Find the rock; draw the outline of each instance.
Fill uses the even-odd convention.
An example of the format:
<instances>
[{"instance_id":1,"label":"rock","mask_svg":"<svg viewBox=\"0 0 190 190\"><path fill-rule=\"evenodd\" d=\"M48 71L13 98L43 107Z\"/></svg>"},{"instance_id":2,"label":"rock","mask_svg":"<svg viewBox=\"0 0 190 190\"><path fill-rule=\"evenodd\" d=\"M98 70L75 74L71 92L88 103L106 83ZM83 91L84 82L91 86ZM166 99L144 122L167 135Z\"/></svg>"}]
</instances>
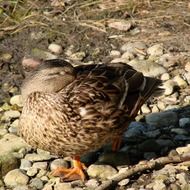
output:
<instances>
[{"instance_id":1,"label":"rock","mask_svg":"<svg viewBox=\"0 0 190 190\"><path fill-rule=\"evenodd\" d=\"M157 157L156 153L154 152L146 152L144 153L144 157L146 160L150 160Z\"/></svg>"},{"instance_id":2,"label":"rock","mask_svg":"<svg viewBox=\"0 0 190 190\"><path fill-rule=\"evenodd\" d=\"M180 186L176 184L170 184L170 189L173 190L181 190Z\"/></svg>"},{"instance_id":3,"label":"rock","mask_svg":"<svg viewBox=\"0 0 190 190\"><path fill-rule=\"evenodd\" d=\"M176 148L177 153L181 155L181 154L186 153L190 153L190 146L186 146L184 147L180 147Z\"/></svg>"},{"instance_id":4,"label":"rock","mask_svg":"<svg viewBox=\"0 0 190 190\"><path fill-rule=\"evenodd\" d=\"M26 154L25 159L31 161L31 162L42 161L46 161L51 159L52 157L52 156L47 154L43 154L29 153L31 154Z\"/></svg>"},{"instance_id":5,"label":"rock","mask_svg":"<svg viewBox=\"0 0 190 190\"><path fill-rule=\"evenodd\" d=\"M51 59L55 59L59 57L58 56L51 53L47 51L42 50L42 49L37 48L33 48L31 51L31 56L37 59L47 60Z\"/></svg>"},{"instance_id":6,"label":"rock","mask_svg":"<svg viewBox=\"0 0 190 190\"><path fill-rule=\"evenodd\" d=\"M152 109L152 113L156 113L159 112L159 109L157 105L153 105Z\"/></svg>"},{"instance_id":7,"label":"rock","mask_svg":"<svg viewBox=\"0 0 190 190\"><path fill-rule=\"evenodd\" d=\"M63 50L61 46L55 43L51 43L48 47L49 50L54 53L59 55L60 54L64 51Z\"/></svg>"},{"instance_id":8,"label":"rock","mask_svg":"<svg viewBox=\"0 0 190 190\"><path fill-rule=\"evenodd\" d=\"M129 61L133 59L135 58L133 57L135 57L133 53L129 52L124 52L121 57L121 59L124 59Z\"/></svg>"},{"instance_id":9,"label":"rock","mask_svg":"<svg viewBox=\"0 0 190 190\"><path fill-rule=\"evenodd\" d=\"M23 159L21 159L20 169L24 170L28 170L32 165L32 164L29 160Z\"/></svg>"},{"instance_id":10,"label":"rock","mask_svg":"<svg viewBox=\"0 0 190 190\"><path fill-rule=\"evenodd\" d=\"M163 181L164 180L156 180L155 182L154 180L153 190L167 190L167 188Z\"/></svg>"},{"instance_id":11,"label":"rock","mask_svg":"<svg viewBox=\"0 0 190 190\"><path fill-rule=\"evenodd\" d=\"M176 84L173 80L169 80L163 83L163 87L165 91L164 90L164 95L171 95L173 93L174 89L174 88L176 85Z\"/></svg>"},{"instance_id":12,"label":"rock","mask_svg":"<svg viewBox=\"0 0 190 190\"><path fill-rule=\"evenodd\" d=\"M16 168L18 168L19 164L19 160L11 153L7 153L7 154L0 155L0 180L1 178L1 177L8 173L10 171Z\"/></svg>"},{"instance_id":13,"label":"rock","mask_svg":"<svg viewBox=\"0 0 190 190\"><path fill-rule=\"evenodd\" d=\"M152 77L156 77L166 72L166 69L160 65L152 61L148 60L140 60L134 59L127 63L127 64L131 66L136 70L143 73L144 75Z\"/></svg>"},{"instance_id":14,"label":"rock","mask_svg":"<svg viewBox=\"0 0 190 190\"><path fill-rule=\"evenodd\" d=\"M130 180L128 179L124 179L122 180L117 184L120 186L124 186L128 184Z\"/></svg>"},{"instance_id":15,"label":"rock","mask_svg":"<svg viewBox=\"0 0 190 190\"><path fill-rule=\"evenodd\" d=\"M61 167L68 168L69 166L67 161L63 159L56 159L52 161L50 165L50 167L51 171L57 169L59 167Z\"/></svg>"},{"instance_id":16,"label":"rock","mask_svg":"<svg viewBox=\"0 0 190 190\"><path fill-rule=\"evenodd\" d=\"M11 110L4 112L4 114L2 118L0 119L5 120L9 120L13 118L19 118L20 116L20 112L15 110Z\"/></svg>"},{"instance_id":17,"label":"rock","mask_svg":"<svg viewBox=\"0 0 190 190\"><path fill-rule=\"evenodd\" d=\"M161 134L160 129L155 129L157 130L146 131L142 133L149 138L155 138L159 136Z\"/></svg>"},{"instance_id":18,"label":"rock","mask_svg":"<svg viewBox=\"0 0 190 190\"><path fill-rule=\"evenodd\" d=\"M175 133L179 135L188 135L188 133L185 129L179 128L174 128L170 130L172 131L171 132Z\"/></svg>"},{"instance_id":19,"label":"rock","mask_svg":"<svg viewBox=\"0 0 190 190\"><path fill-rule=\"evenodd\" d=\"M175 55L174 57L173 55L168 53L169 54L166 54L162 55L159 59L159 64L160 64L166 68L168 68L172 66L176 65L178 59Z\"/></svg>"},{"instance_id":20,"label":"rock","mask_svg":"<svg viewBox=\"0 0 190 190\"><path fill-rule=\"evenodd\" d=\"M46 170L48 165L48 163L46 162L36 162L31 166L38 169L42 169Z\"/></svg>"},{"instance_id":21,"label":"rock","mask_svg":"<svg viewBox=\"0 0 190 190\"><path fill-rule=\"evenodd\" d=\"M149 108L146 104L143 104L141 108L142 113L146 113L145 114L152 112L151 111Z\"/></svg>"},{"instance_id":22,"label":"rock","mask_svg":"<svg viewBox=\"0 0 190 190\"><path fill-rule=\"evenodd\" d=\"M31 188L27 185L20 185L16 186L13 190L31 190ZM32 190L33 190L33 189L32 188Z\"/></svg>"},{"instance_id":23,"label":"rock","mask_svg":"<svg viewBox=\"0 0 190 190\"><path fill-rule=\"evenodd\" d=\"M158 100L157 105L160 110L165 110L165 106L166 107L164 102L160 101L159 102Z\"/></svg>"},{"instance_id":24,"label":"rock","mask_svg":"<svg viewBox=\"0 0 190 190\"><path fill-rule=\"evenodd\" d=\"M184 185L189 183L189 178L187 174L183 172L181 173L180 173L176 175L176 179L178 179L180 183L180 184Z\"/></svg>"},{"instance_id":25,"label":"rock","mask_svg":"<svg viewBox=\"0 0 190 190\"><path fill-rule=\"evenodd\" d=\"M10 61L12 59L12 55L9 53L4 53L1 55L1 59L4 61Z\"/></svg>"},{"instance_id":26,"label":"rock","mask_svg":"<svg viewBox=\"0 0 190 190\"><path fill-rule=\"evenodd\" d=\"M120 51L114 50L113 49L110 53L110 56L113 57L120 57L121 55Z\"/></svg>"},{"instance_id":27,"label":"rock","mask_svg":"<svg viewBox=\"0 0 190 190\"><path fill-rule=\"evenodd\" d=\"M163 55L164 50L163 45L164 44L156 44L152 46L147 49L147 53L152 56L159 56Z\"/></svg>"},{"instance_id":28,"label":"rock","mask_svg":"<svg viewBox=\"0 0 190 190\"><path fill-rule=\"evenodd\" d=\"M47 170L41 169L39 169L39 171L37 175L35 176L42 179L44 176L45 178L46 173L47 175ZM47 177L47 176L46 175L46 177Z\"/></svg>"},{"instance_id":29,"label":"rock","mask_svg":"<svg viewBox=\"0 0 190 190\"><path fill-rule=\"evenodd\" d=\"M112 21L108 23L108 27L116 29L122 31L127 31L131 29L132 25L132 23L128 21L124 20L121 20L117 21Z\"/></svg>"},{"instance_id":30,"label":"rock","mask_svg":"<svg viewBox=\"0 0 190 190\"><path fill-rule=\"evenodd\" d=\"M125 152L105 152L99 156L98 160L99 161L95 163L97 163L109 165L117 167L115 166L128 165L130 164L130 163L128 154Z\"/></svg>"},{"instance_id":31,"label":"rock","mask_svg":"<svg viewBox=\"0 0 190 190\"><path fill-rule=\"evenodd\" d=\"M185 71L190 72L190 62L187 62L185 65Z\"/></svg>"},{"instance_id":32,"label":"rock","mask_svg":"<svg viewBox=\"0 0 190 190\"><path fill-rule=\"evenodd\" d=\"M99 186L99 182L95 179L91 179L89 180L84 184L90 189L95 189Z\"/></svg>"},{"instance_id":33,"label":"rock","mask_svg":"<svg viewBox=\"0 0 190 190\"><path fill-rule=\"evenodd\" d=\"M157 139L156 142L160 147L175 147L175 145L173 141L169 139Z\"/></svg>"},{"instance_id":34,"label":"rock","mask_svg":"<svg viewBox=\"0 0 190 190\"><path fill-rule=\"evenodd\" d=\"M167 73L163 73L161 76L161 80L166 81L170 79L170 75Z\"/></svg>"},{"instance_id":35,"label":"rock","mask_svg":"<svg viewBox=\"0 0 190 190\"><path fill-rule=\"evenodd\" d=\"M35 176L38 172L38 169L33 167L30 167L27 171L27 175L31 177Z\"/></svg>"},{"instance_id":36,"label":"rock","mask_svg":"<svg viewBox=\"0 0 190 190\"><path fill-rule=\"evenodd\" d=\"M181 135L176 135L174 138L175 141L190 141L190 137L189 136Z\"/></svg>"},{"instance_id":37,"label":"rock","mask_svg":"<svg viewBox=\"0 0 190 190\"><path fill-rule=\"evenodd\" d=\"M113 63L122 63L120 62L125 63L127 64L128 63L128 59L122 58L115 58L110 62Z\"/></svg>"},{"instance_id":38,"label":"rock","mask_svg":"<svg viewBox=\"0 0 190 190\"><path fill-rule=\"evenodd\" d=\"M178 75L174 77L173 80L174 81L175 81L180 88L184 88L188 85L187 82L180 76Z\"/></svg>"},{"instance_id":39,"label":"rock","mask_svg":"<svg viewBox=\"0 0 190 190\"><path fill-rule=\"evenodd\" d=\"M140 144L138 145L138 149L142 152L156 152L160 150L161 148L157 142L153 139L148 139L146 140Z\"/></svg>"},{"instance_id":40,"label":"rock","mask_svg":"<svg viewBox=\"0 0 190 190\"><path fill-rule=\"evenodd\" d=\"M34 179L31 179L30 183L30 187L33 187L40 190L43 188L43 183L41 179L37 178L32 178Z\"/></svg>"},{"instance_id":41,"label":"rock","mask_svg":"<svg viewBox=\"0 0 190 190\"><path fill-rule=\"evenodd\" d=\"M152 125L158 127L166 127L172 125L174 126L177 125L178 121L178 117L177 113L170 111L164 111L166 112L154 113L150 114L145 116L146 123L150 125Z\"/></svg>"},{"instance_id":42,"label":"rock","mask_svg":"<svg viewBox=\"0 0 190 190\"><path fill-rule=\"evenodd\" d=\"M19 119L17 119L13 121L10 125L11 127L18 128L19 123Z\"/></svg>"},{"instance_id":43,"label":"rock","mask_svg":"<svg viewBox=\"0 0 190 190\"><path fill-rule=\"evenodd\" d=\"M187 71L184 75L184 76L186 79L189 85L190 83L190 73L188 72Z\"/></svg>"},{"instance_id":44,"label":"rock","mask_svg":"<svg viewBox=\"0 0 190 190\"><path fill-rule=\"evenodd\" d=\"M32 69L36 68L37 66L41 64L41 61L37 60L33 58L26 58L24 57L22 61L22 64L23 68ZM17 96L16 101L18 101L18 97Z\"/></svg>"},{"instance_id":45,"label":"rock","mask_svg":"<svg viewBox=\"0 0 190 190\"><path fill-rule=\"evenodd\" d=\"M23 103L22 105L22 100L21 95L16 95L12 97L11 96L10 103L12 105L19 105L17 106L22 107Z\"/></svg>"},{"instance_id":46,"label":"rock","mask_svg":"<svg viewBox=\"0 0 190 190\"><path fill-rule=\"evenodd\" d=\"M4 179L4 181L6 185L6 186L11 187L16 187L18 185L26 185L28 183L29 179L28 175L27 177L24 173L22 173L20 169L14 169L16 170L12 170L7 173Z\"/></svg>"},{"instance_id":47,"label":"rock","mask_svg":"<svg viewBox=\"0 0 190 190\"><path fill-rule=\"evenodd\" d=\"M117 172L118 171L109 165L97 165L93 164L89 166L87 170L88 175L91 177L97 177L103 179L107 179L112 176L116 174Z\"/></svg>"},{"instance_id":48,"label":"rock","mask_svg":"<svg viewBox=\"0 0 190 190\"><path fill-rule=\"evenodd\" d=\"M180 118L179 121L179 126L183 128L185 128L189 126L190 126L190 118Z\"/></svg>"},{"instance_id":49,"label":"rock","mask_svg":"<svg viewBox=\"0 0 190 190\"><path fill-rule=\"evenodd\" d=\"M70 55L70 59L77 61L82 61L85 57L86 56L85 52L77 52L75 53L74 53Z\"/></svg>"}]
</instances>

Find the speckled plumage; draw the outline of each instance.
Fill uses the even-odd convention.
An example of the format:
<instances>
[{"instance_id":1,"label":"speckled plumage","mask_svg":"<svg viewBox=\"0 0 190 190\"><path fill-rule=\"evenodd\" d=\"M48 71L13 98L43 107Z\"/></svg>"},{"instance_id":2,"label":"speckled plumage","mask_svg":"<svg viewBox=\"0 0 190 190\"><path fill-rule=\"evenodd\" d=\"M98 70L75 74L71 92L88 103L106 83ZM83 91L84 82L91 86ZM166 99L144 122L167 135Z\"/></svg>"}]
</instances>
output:
<instances>
[{"instance_id":1,"label":"speckled plumage","mask_svg":"<svg viewBox=\"0 0 190 190\"><path fill-rule=\"evenodd\" d=\"M64 71L63 76L56 71L64 69L70 65L62 60L51 60L43 63L29 78L25 79L22 89L24 101L24 105L20 120L20 135L31 145L51 152L52 154L64 156L81 155L99 148L106 143L121 135L126 129L130 121L134 119L138 111L142 105L152 94L161 91L158 87L161 83L160 80L143 76L142 73L136 71L131 67L125 64L120 64L84 65L80 66ZM35 76L43 75L43 69L51 70L51 74L47 73L49 82L52 77L63 77L56 82L55 78L52 78L52 83L42 83L48 79L40 81L35 81ZM48 88L48 85L53 85L57 88ZM68 80L62 85L64 79ZM38 83L42 86L38 88ZM53 73L53 69L57 70ZM67 75L72 77L66 77ZM34 85L34 91L32 88Z\"/></svg>"}]
</instances>

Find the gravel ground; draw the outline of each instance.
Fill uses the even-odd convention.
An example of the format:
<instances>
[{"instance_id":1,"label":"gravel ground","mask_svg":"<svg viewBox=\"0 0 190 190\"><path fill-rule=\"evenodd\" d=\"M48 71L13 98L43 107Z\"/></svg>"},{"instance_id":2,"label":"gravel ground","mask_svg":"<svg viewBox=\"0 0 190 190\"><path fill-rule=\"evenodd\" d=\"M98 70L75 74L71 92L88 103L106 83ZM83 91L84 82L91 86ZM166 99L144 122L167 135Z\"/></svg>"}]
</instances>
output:
<instances>
[{"instance_id":1,"label":"gravel ground","mask_svg":"<svg viewBox=\"0 0 190 190\"><path fill-rule=\"evenodd\" d=\"M109 7L102 2L95 11L100 9L106 11L98 15L88 9L91 4L82 4L77 5L71 1L57 1L53 0L50 8L46 5L42 5L37 1L14 5L9 2L5 5L0 2L0 19L5 18L0 30L0 79L1 83L0 96L0 190L63 190L72 189L81 190L104 189L101 185L130 171L132 175L125 175L114 187L110 185L107 189L132 190L190 190L190 173L189 169L190 163L189 155L190 149L190 55L189 32L189 13L190 6L188 1L163 1L151 1L148 5L137 3L126 9L118 10L122 1L116 1L117 5L113 5L117 11L108 12ZM79 181L61 183L59 179L51 176L50 172L59 166L71 167L70 157L59 158L40 149L34 150L17 135L18 121L22 108L20 97L19 86L25 73L21 68L39 64L40 59L52 59L55 58L65 58L71 61L74 65L107 62L123 62L132 66L146 75L162 79L165 90L163 96L150 100L143 105L135 122L132 122L123 136L123 143L117 154L110 151L110 145L106 145L96 152L92 152L84 156L82 160L86 165L89 178L83 183ZM17 10L22 10L25 5L24 13L17 15ZM43 15L39 15L40 6L44 8ZM95 15L100 16L98 22L93 21ZM156 164L151 167L147 167L156 160ZM18 26L18 20L14 16L21 16ZM60 2L67 2L64 6L60 6ZM31 20L35 14L37 20ZM135 172L135 166L141 169ZM10 16L8 10L12 11ZM28 11L32 15L27 15ZM79 9L75 9L78 5ZM100 19L104 19L105 23Z\"/></svg>"}]
</instances>

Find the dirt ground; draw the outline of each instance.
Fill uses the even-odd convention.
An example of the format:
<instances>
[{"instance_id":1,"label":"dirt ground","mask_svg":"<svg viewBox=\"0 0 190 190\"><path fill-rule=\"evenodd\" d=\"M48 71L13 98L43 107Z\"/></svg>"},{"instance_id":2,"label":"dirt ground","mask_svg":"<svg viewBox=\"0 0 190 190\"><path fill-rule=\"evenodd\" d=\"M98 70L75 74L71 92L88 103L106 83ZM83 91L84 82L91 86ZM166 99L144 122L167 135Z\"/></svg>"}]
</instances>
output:
<instances>
[{"instance_id":1,"label":"dirt ground","mask_svg":"<svg viewBox=\"0 0 190 190\"><path fill-rule=\"evenodd\" d=\"M32 1L20 0L1 1L0 2L0 65L1 71L0 75L1 87L1 104L7 96L7 89L19 86L21 77L21 61L24 56L31 56L34 48L39 48L47 50L48 45L52 42L60 44L65 50L72 45L75 51L83 51L87 54L82 61L84 62L91 61L97 62L109 60L109 53L111 49L116 49L126 42L143 41L150 45L156 42L163 43L167 51L190 51L190 4L188 0L179 1L177 0L143 0L139 1L135 0L98 0L94 1L90 0L77 1L67 0L62 0L42 1L36 0ZM109 22L114 20L119 21L123 20L132 22L132 27L127 31L118 30L109 27ZM66 58L64 52L60 57Z\"/></svg>"}]
</instances>

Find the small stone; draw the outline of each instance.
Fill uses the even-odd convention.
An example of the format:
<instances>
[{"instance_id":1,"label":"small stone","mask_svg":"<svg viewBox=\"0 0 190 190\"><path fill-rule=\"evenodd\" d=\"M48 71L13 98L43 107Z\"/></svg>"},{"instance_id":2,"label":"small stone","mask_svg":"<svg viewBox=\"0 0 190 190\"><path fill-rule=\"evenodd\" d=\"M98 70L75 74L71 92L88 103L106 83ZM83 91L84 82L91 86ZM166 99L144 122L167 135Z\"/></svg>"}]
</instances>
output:
<instances>
[{"instance_id":1,"label":"small stone","mask_svg":"<svg viewBox=\"0 0 190 190\"><path fill-rule=\"evenodd\" d=\"M19 105L17 106L22 107L23 103L22 105L22 99L21 95L16 95L12 97L11 96L10 103L12 105Z\"/></svg>"},{"instance_id":2,"label":"small stone","mask_svg":"<svg viewBox=\"0 0 190 190\"><path fill-rule=\"evenodd\" d=\"M46 170L48 165L47 162L36 162L31 166L38 169L42 169Z\"/></svg>"},{"instance_id":3,"label":"small stone","mask_svg":"<svg viewBox=\"0 0 190 190\"><path fill-rule=\"evenodd\" d=\"M146 123L149 123L147 124L152 125L158 127L166 127L172 125L174 126L177 125L178 121L178 117L177 113L170 111L165 111L167 112L153 113L145 116Z\"/></svg>"},{"instance_id":4,"label":"small stone","mask_svg":"<svg viewBox=\"0 0 190 190\"><path fill-rule=\"evenodd\" d=\"M149 138L154 138L158 137L161 133L159 129L155 129L157 130L146 131L142 133Z\"/></svg>"},{"instance_id":5,"label":"small stone","mask_svg":"<svg viewBox=\"0 0 190 190\"><path fill-rule=\"evenodd\" d=\"M161 56L159 60L159 64L165 67L166 68L168 68L172 66L176 65L178 59L175 55L174 57L173 55L168 53L169 54L165 54Z\"/></svg>"},{"instance_id":6,"label":"small stone","mask_svg":"<svg viewBox=\"0 0 190 190\"><path fill-rule=\"evenodd\" d=\"M176 148L177 153L181 155L181 154L186 153L190 153L190 146L186 146L184 147L180 147Z\"/></svg>"},{"instance_id":7,"label":"small stone","mask_svg":"<svg viewBox=\"0 0 190 190\"><path fill-rule=\"evenodd\" d=\"M57 59L58 56L47 51L45 51L41 49L37 48L33 48L31 51L31 56L36 58L39 59L47 60L52 59Z\"/></svg>"},{"instance_id":8,"label":"small stone","mask_svg":"<svg viewBox=\"0 0 190 190\"><path fill-rule=\"evenodd\" d=\"M47 174L47 170L41 169L40 169L37 175L36 176L36 177L41 178Z\"/></svg>"},{"instance_id":9,"label":"small stone","mask_svg":"<svg viewBox=\"0 0 190 190\"><path fill-rule=\"evenodd\" d=\"M142 113L146 113L145 114L152 112L151 111L149 108L146 104L143 104L141 108Z\"/></svg>"},{"instance_id":10,"label":"small stone","mask_svg":"<svg viewBox=\"0 0 190 190\"><path fill-rule=\"evenodd\" d=\"M21 159L20 169L24 170L28 170L32 165L32 164L29 160L23 159Z\"/></svg>"},{"instance_id":11,"label":"small stone","mask_svg":"<svg viewBox=\"0 0 190 190\"><path fill-rule=\"evenodd\" d=\"M174 77L173 80L174 81L176 82L179 87L184 88L187 86L187 82L180 76L178 75Z\"/></svg>"},{"instance_id":12,"label":"small stone","mask_svg":"<svg viewBox=\"0 0 190 190\"><path fill-rule=\"evenodd\" d=\"M63 50L61 46L57 44L53 43L51 43L48 47L49 50L54 53L59 55L60 54L64 51Z\"/></svg>"},{"instance_id":13,"label":"small stone","mask_svg":"<svg viewBox=\"0 0 190 190\"><path fill-rule=\"evenodd\" d=\"M97 165L93 164L89 166L87 170L88 175L91 177L97 177L103 179L107 179L112 176L116 174L117 172L118 171L109 165Z\"/></svg>"},{"instance_id":14,"label":"small stone","mask_svg":"<svg viewBox=\"0 0 190 190\"><path fill-rule=\"evenodd\" d=\"M26 58L24 57L22 61L22 65L24 69L25 68L31 69L35 68L42 63L40 61L33 58ZM18 97L17 96L16 101L18 101Z\"/></svg>"},{"instance_id":15,"label":"small stone","mask_svg":"<svg viewBox=\"0 0 190 190\"><path fill-rule=\"evenodd\" d=\"M9 127L8 131L11 133L16 134L17 134L18 129L16 128L18 127L14 127L13 126Z\"/></svg>"},{"instance_id":16,"label":"small stone","mask_svg":"<svg viewBox=\"0 0 190 190\"><path fill-rule=\"evenodd\" d=\"M20 116L20 112L15 110L10 110L5 112L4 113L4 114L2 118L2 120L9 120L13 118L19 118Z\"/></svg>"},{"instance_id":17,"label":"small stone","mask_svg":"<svg viewBox=\"0 0 190 190\"><path fill-rule=\"evenodd\" d=\"M50 167L51 171L57 169L59 167L61 167L68 168L69 166L67 161L63 159L55 159L55 160L51 162Z\"/></svg>"},{"instance_id":18,"label":"small stone","mask_svg":"<svg viewBox=\"0 0 190 190\"><path fill-rule=\"evenodd\" d=\"M170 130L172 131L171 132L175 133L179 135L188 135L188 133L185 129L179 128L174 128Z\"/></svg>"},{"instance_id":19,"label":"small stone","mask_svg":"<svg viewBox=\"0 0 190 190\"><path fill-rule=\"evenodd\" d=\"M119 20L121 21L113 21L108 23L108 27L116 29L122 31L127 31L131 29L132 25L132 23L128 21L124 20Z\"/></svg>"},{"instance_id":20,"label":"small stone","mask_svg":"<svg viewBox=\"0 0 190 190\"><path fill-rule=\"evenodd\" d=\"M184 76L186 79L189 85L190 83L190 73L188 72L187 71L184 75Z\"/></svg>"},{"instance_id":21,"label":"small stone","mask_svg":"<svg viewBox=\"0 0 190 190\"><path fill-rule=\"evenodd\" d=\"M175 145L173 141L169 139L157 139L156 141L159 146L162 147L175 147Z\"/></svg>"},{"instance_id":22,"label":"small stone","mask_svg":"<svg viewBox=\"0 0 190 190\"><path fill-rule=\"evenodd\" d=\"M12 55L9 53L4 53L1 55L1 59L5 61L10 61L12 59Z\"/></svg>"},{"instance_id":23,"label":"small stone","mask_svg":"<svg viewBox=\"0 0 190 190\"><path fill-rule=\"evenodd\" d=\"M170 189L173 190L181 190L180 186L176 184L170 184Z\"/></svg>"},{"instance_id":24,"label":"small stone","mask_svg":"<svg viewBox=\"0 0 190 190\"><path fill-rule=\"evenodd\" d=\"M128 63L128 59L122 58L115 58L110 62L113 63L122 63L120 62L125 63L127 64Z\"/></svg>"},{"instance_id":25,"label":"small stone","mask_svg":"<svg viewBox=\"0 0 190 190\"><path fill-rule=\"evenodd\" d=\"M163 73L161 76L161 80L166 81L170 79L170 75L167 73Z\"/></svg>"},{"instance_id":26,"label":"small stone","mask_svg":"<svg viewBox=\"0 0 190 190\"><path fill-rule=\"evenodd\" d=\"M156 180L155 182L154 180L153 190L167 190L167 188L163 181L161 180Z\"/></svg>"},{"instance_id":27,"label":"small stone","mask_svg":"<svg viewBox=\"0 0 190 190\"><path fill-rule=\"evenodd\" d=\"M152 109L152 113L160 112L159 111L159 109L157 105L153 105Z\"/></svg>"},{"instance_id":28,"label":"small stone","mask_svg":"<svg viewBox=\"0 0 190 190\"><path fill-rule=\"evenodd\" d=\"M70 55L70 59L77 61L82 61L85 57L86 56L85 52L77 52L75 53L74 53Z\"/></svg>"},{"instance_id":29,"label":"small stone","mask_svg":"<svg viewBox=\"0 0 190 190\"><path fill-rule=\"evenodd\" d=\"M11 171L7 173L4 179L4 181L6 185L6 186L10 187L14 187L18 185L26 185L28 183L29 179L29 177L22 173L20 169L14 169L16 170L11 170Z\"/></svg>"},{"instance_id":30,"label":"small stone","mask_svg":"<svg viewBox=\"0 0 190 190\"><path fill-rule=\"evenodd\" d=\"M157 157L156 153L154 152L146 152L144 153L144 157L146 160L150 160Z\"/></svg>"},{"instance_id":31,"label":"small stone","mask_svg":"<svg viewBox=\"0 0 190 190\"><path fill-rule=\"evenodd\" d=\"M123 59L129 60L129 61L133 59L134 59L134 54L130 52L124 52L121 57Z\"/></svg>"},{"instance_id":32,"label":"small stone","mask_svg":"<svg viewBox=\"0 0 190 190\"><path fill-rule=\"evenodd\" d=\"M180 118L179 121L179 126L183 128L190 126L190 118Z\"/></svg>"},{"instance_id":33,"label":"small stone","mask_svg":"<svg viewBox=\"0 0 190 190\"><path fill-rule=\"evenodd\" d=\"M89 180L84 184L88 187L88 188L93 189L97 188L99 184L99 182L95 179L91 179Z\"/></svg>"},{"instance_id":34,"label":"small stone","mask_svg":"<svg viewBox=\"0 0 190 190\"><path fill-rule=\"evenodd\" d=\"M120 186L124 186L128 184L130 180L128 179L124 179L122 180L117 184Z\"/></svg>"},{"instance_id":35,"label":"small stone","mask_svg":"<svg viewBox=\"0 0 190 190\"><path fill-rule=\"evenodd\" d=\"M13 121L10 125L11 127L18 128L19 123L19 119L17 119Z\"/></svg>"},{"instance_id":36,"label":"small stone","mask_svg":"<svg viewBox=\"0 0 190 190\"><path fill-rule=\"evenodd\" d=\"M164 44L156 44L152 46L147 49L147 53L152 56L159 56L163 55L164 50L163 45Z\"/></svg>"},{"instance_id":37,"label":"small stone","mask_svg":"<svg viewBox=\"0 0 190 190\"><path fill-rule=\"evenodd\" d=\"M132 54L135 55L141 52L142 54L142 51L144 55L146 55L146 51L147 47L145 43L143 42L136 42L132 43L124 43L126 44L122 45L121 50L123 52L127 52Z\"/></svg>"},{"instance_id":38,"label":"small stone","mask_svg":"<svg viewBox=\"0 0 190 190\"><path fill-rule=\"evenodd\" d=\"M27 171L27 175L31 177L35 176L38 172L38 169L33 167L29 168Z\"/></svg>"},{"instance_id":39,"label":"small stone","mask_svg":"<svg viewBox=\"0 0 190 190\"><path fill-rule=\"evenodd\" d=\"M55 190L74 190L71 185L71 183L57 183L54 187ZM45 188L44 190L46 190ZM49 189L48 188L48 190L49 190Z\"/></svg>"},{"instance_id":40,"label":"small stone","mask_svg":"<svg viewBox=\"0 0 190 190\"><path fill-rule=\"evenodd\" d=\"M187 62L185 66L185 70L188 72L190 72L190 62Z\"/></svg>"},{"instance_id":41,"label":"small stone","mask_svg":"<svg viewBox=\"0 0 190 190\"><path fill-rule=\"evenodd\" d=\"M142 143L138 145L138 149L142 152L156 152L160 150L161 148L159 144L153 139L149 139L142 142Z\"/></svg>"},{"instance_id":42,"label":"small stone","mask_svg":"<svg viewBox=\"0 0 190 190\"><path fill-rule=\"evenodd\" d=\"M160 101L159 102L158 100L157 105L160 110L165 110L166 107L164 102Z\"/></svg>"},{"instance_id":43,"label":"small stone","mask_svg":"<svg viewBox=\"0 0 190 190\"><path fill-rule=\"evenodd\" d=\"M183 172L178 174L177 173L176 178L179 180L180 184L184 185L189 183L189 179L187 174Z\"/></svg>"},{"instance_id":44,"label":"small stone","mask_svg":"<svg viewBox=\"0 0 190 190\"><path fill-rule=\"evenodd\" d=\"M163 87L165 91L164 92L165 95L171 95L173 93L174 89L174 88L176 85L176 84L173 80L169 80L163 83Z\"/></svg>"},{"instance_id":45,"label":"small stone","mask_svg":"<svg viewBox=\"0 0 190 190\"><path fill-rule=\"evenodd\" d=\"M40 154L32 153L30 154L26 154L25 159L31 161L31 162L42 161L50 160L52 157L51 155L45 154Z\"/></svg>"},{"instance_id":46,"label":"small stone","mask_svg":"<svg viewBox=\"0 0 190 190\"><path fill-rule=\"evenodd\" d=\"M120 57L121 55L120 51L114 50L113 49L110 53L110 56L113 57Z\"/></svg>"},{"instance_id":47,"label":"small stone","mask_svg":"<svg viewBox=\"0 0 190 190\"><path fill-rule=\"evenodd\" d=\"M38 178L33 178L35 179L31 179L30 183L30 187L33 187L40 190L43 188L43 181L42 180Z\"/></svg>"},{"instance_id":48,"label":"small stone","mask_svg":"<svg viewBox=\"0 0 190 190\"><path fill-rule=\"evenodd\" d=\"M31 188L27 185L20 185L16 186L13 190L31 190Z\"/></svg>"}]
</instances>

